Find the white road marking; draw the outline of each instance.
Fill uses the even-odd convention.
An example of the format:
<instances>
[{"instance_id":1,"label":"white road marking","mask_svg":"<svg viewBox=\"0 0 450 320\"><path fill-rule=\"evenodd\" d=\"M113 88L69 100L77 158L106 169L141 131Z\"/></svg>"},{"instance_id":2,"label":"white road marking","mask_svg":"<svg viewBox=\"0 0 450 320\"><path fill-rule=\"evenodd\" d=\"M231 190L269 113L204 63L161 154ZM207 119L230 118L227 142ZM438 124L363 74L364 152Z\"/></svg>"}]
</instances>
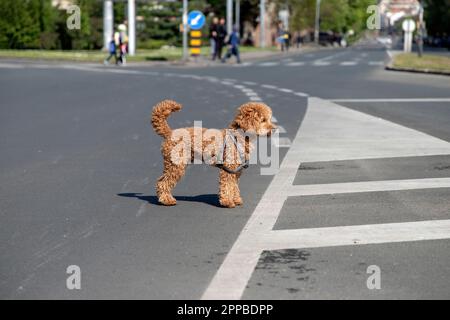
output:
<instances>
[{"instance_id":1,"label":"white road marking","mask_svg":"<svg viewBox=\"0 0 450 320\"><path fill-rule=\"evenodd\" d=\"M294 94L298 96L304 97L308 97L308 94L301 92L295 92Z\"/></svg>"},{"instance_id":2,"label":"white road marking","mask_svg":"<svg viewBox=\"0 0 450 320\"><path fill-rule=\"evenodd\" d=\"M341 62L340 65L343 66L356 66L358 63L355 61L343 61L345 62Z\"/></svg>"},{"instance_id":3,"label":"white road marking","mask_svg":"<svg viewBox=\"0 0 450 320\"><path fill-rule=\"evenodd\" d=\"M278 132L281 133L286 133L287 132L285 128L283 126L279 125L277 127Z\"/></svg>"},{"instance_id":4,"label":"white road marking","mask_svg":"<svg viewBox=\"0 0 450 320\"><path fill-rule=\"evenodd\" d=\"M313 66L327 66L331 64L330 62L326 61L314 61L313 64Z\"/></svg>"},{"instance_id":5,"label":"white road marking","mask_svg":"<svg viewBox=\"0 0 450 320\"><path fill-rule=\"evenodd\" d=\"M243 83L247 85L257 85L257 83L249 81L244 81Z\"/></svg>"},{"instance_id":6,"label":"white road marking","mask_svg":"<svg viewBox=\"0 0 450 320\"><path fill-rule=\"evenodd\" d=\"M10 63L12 64L6 63L0 63L0 68L13 69L23 69L24 67L25 66L20 64L16 64Z\"/></svg>"},{"instance_id":7,"label":"white road marking","mask_svg":"<svg viewBox=\"0 0 450 320\"><path fill-rule=\"evenodd\" d=\"M332 99L329 101L338 102L450 102L450 98L395 98L391 99Z\"/></svg>"},{"instance_id":8,"label":"white road marking","mask_svg":"<svg viewBox=\"0 0 450 320\"><path fill-rule=\"evenodd\" d=\"M250 97L249 97L251 101L262 101L262 99L260 97L256 96L252 96Z\"/></svg>"},{"instance_id":9,"label":"white road marking","mask_svg":"<svg viewBox=\"0 0 450 320\"><path fill-rule=\"evenodd\" d=\"M292 93L294 91L290 90L292 89L282 88L277 89L282 92L288 93Z\"/></svg>"},{"instance_id":10,"label":"white road marking","mask_svg":"<svg viewBox=\"0 0 450 320\"><path fill-rule=\"evenodd\" d=\"M450 178L426 178L424 179L389 180L385 181L371 181L353 182L339 183L323 184L301 185L295 185L290 188L288 195L291 196L305 196L329 194L352 193L368 192L387 191L422 189L437 188L450 188Z\"/></svg>"},{"instance_id":11,"label":"white road marking","mask_svg":"<svg viewBox=\"0 0 450 320\"><path fill-rule=\"evenodd\" d=\"M378 244L400 242L445 239L450 239L450 220L429 220L427 221L420 221L396 223L364 225L317 228L311 228L292 230L276 230L266 233L261 240L268 244L265 250L273 250L303 248L310 248L353 245Z\"/></svg>"},{"instance_id":12,"label":"white road marking","mask_svg":"<svg viewBox=\"0 0 450 320\"><path fill-rule=\"evenodd\" d=\"M276 66L280 64L279 62L262 62L264 63L260 63L259 66L263 66L265 67L272 66Z\"/></svg>"},{"instance_id":13,"label":"white road marking","mask_svg":"<svg viewBox=\"0 0 450 320\"><path fill-rule=\"evenodd\" d=\"M277 231L272 230L290 191L293 187L292 184L301 163L306 162L379 158L450 154L450 143L415 130L381 119L343 107L331 102L316 98L309 98L308 108L301 126L277 173L272 180L245 226L208 287L203 294L202 299L239 299L242 295L263 250L267 249L298 248L315 245L326 246L420 240L440 238L450 238L450 224L446 222L425 221L406 224L394 224L324 228L315 229L308 234L308 229Z\"/></svg>"},{"instance_id":14,"label":"white road marking","mask_svg":"<svg viewBox=\"0 0 450 320\"><path fill-rule=\"evenodd\" d=\"M290 139L285 137L280 137L277 139L273 139L271 140L274 146L278 148L287 148L291 146L292 144Z\"/></svg>"},{"instance_id":15,"label":"white road marking","mask_svg":"<svg viewBox=\"0 0 450 320\"><path fill-rule=\"evenodd\" d=\"M277 118L276 117L272 115L272 120L274 123L278 122Z\"/></svg>"},{"instance_id":16,"label":"white road marking","mask_svg":"<svg viewBox=\"0 0 450 320\"><path fill-rule=\"evenodd\" d=\"M277 87L273 85L270 85L264 84L260 86L266 88L271 89L277 89Z\"/></svg>"}]
</instances>

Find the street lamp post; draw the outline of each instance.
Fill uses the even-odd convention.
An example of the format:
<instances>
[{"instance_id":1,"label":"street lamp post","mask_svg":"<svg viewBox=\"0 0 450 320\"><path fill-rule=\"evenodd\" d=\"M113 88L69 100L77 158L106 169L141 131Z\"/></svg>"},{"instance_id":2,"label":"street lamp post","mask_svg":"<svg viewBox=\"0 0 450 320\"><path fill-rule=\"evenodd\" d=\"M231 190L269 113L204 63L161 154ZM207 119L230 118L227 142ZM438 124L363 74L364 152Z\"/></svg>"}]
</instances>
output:
<instances>
[{"instance_id":1,"label":"street lamp post","mask_svg":"<svg viewBox=\"0 0 450 320\"><path fill-rule=\"evenodd\" d=\"M135 23L136 19L135 10L135 0L128 0L128 45L129 55L134 57L135 53L136 44L135 29Z\"/></svg>"},{"instance_id":2,"label":"street lamp post","mask_svg":"<svg viewBox=\"0 0 450 320\"><path fill-rule=\"evenodd\" d=\"M261 48L265 48L266 44L265 43L265 0L260 0L260 46Z\"/></svg>"},{"instance_id":3,"label":"street lamp post","mask_svg":"<svg viewBox=\"0 0 450 320\"><path fill-rule=\"evenodd\" d=\"M104 41L104 48L108 50L108 46L110 41L111 41L113 34L113 4L111 0L105 0L103 6L103 19Z\"/></svg>"},{"instance_id":4,"label":"street lamp post","mask_svg":"<svg viewBox=\"0 0 450 320\"><path fill-rule=\"evenodd\" d=\"M423 51L423 32L424 34L423 20L424 8L422 3L420 0L419 4L420 8L419 9L419 21L418 40L418 56L421 57L422 57Z\"/></svg>"},{"instance_id":5,"label":"street lamp post","mask_svg":"<svg viewBox=\"0 0 450 320\"><path fill-rule=\"evenodd\" d=\"M233 0L227 0L226 7L226 18L227 34L230 35L232 31L233 21Z\"/></svg>"},{"instance_id":6,"label":"street lamp post","mask_svg":"<svg viewBox=\"0 0 450 320\"><path fill-rule=\"evenodd\" d=\"M235 7L235 26L238 32L239 30L240 32L240 0L236 0Z\"/></svg>"},{"instance_id":7,"label":"street lamp post","mask_svg":"<svg viewBox=\"0 0 450 320\"><path fill-rule=\"evenodd\" d=\"M187 30L188 26L187 24L188 6L188 0L183 0L183 12L182 16L183 34L183 60L187 60L188 58L188 35Z\"/></svg>"},{"instance_id":8,"label":"street lamp post","mask_svg":"<svg viewBox=\"0 0 450 320\"><path fill-rule=\"evenodd\" d=\"M314 40L316 44L319 44L319 38L320 20L320 4L321 0L316 0L316 6L315 23Z\"/></svg>"}]
</instances>

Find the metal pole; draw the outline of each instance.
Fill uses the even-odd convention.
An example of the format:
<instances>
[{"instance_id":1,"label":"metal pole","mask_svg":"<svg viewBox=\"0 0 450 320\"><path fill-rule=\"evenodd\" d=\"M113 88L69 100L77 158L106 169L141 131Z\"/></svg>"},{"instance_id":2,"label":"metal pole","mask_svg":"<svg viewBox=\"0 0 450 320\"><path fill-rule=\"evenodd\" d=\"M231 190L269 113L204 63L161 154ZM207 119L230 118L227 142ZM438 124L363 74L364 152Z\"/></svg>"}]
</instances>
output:
<instances>
[{"instance_id":1,"label":"metal pole","mask_svg":"<svg viewBox=\"0 0 450 320\"><path fill-rule=\"evenodd\" d=\"M104 48L108 50L109 42L111 41L113 34L113 4L111 0L106 0L105 2L104 0L103 13L103 18L104 40Z\"/></svg>"},{"instance_id":2,"label":"metal pole","mask_svg":"<svg viewBox=\"0 0 450 320\"><path fill-rule=\"evenodd\" d=\"M229 36L232 32L233 22L233 0L227 0L226 7L227 33Z\"/></svg>"},{"instance_id":3,"label":"metal pole","mask_svg":"<svg viewBox=\"0 0 450 320\"><path fill-rule=\"evenodd\" d=\"M128 47L129 55L134 57L135 53L136 46L135 27L135 17L136 19L135 10L135 0L128 0Z\"/></svg>"},{"instance_id":4,"label":"metal pole","mask_svg":"<svg viewBox=\"0 0 450 320\"><path fill-rule=\"evenodd\" d=\"M316 44L319 44L319 39L320 21L320 4L321 0L316 0L316 6L315 23L314 40Z\"/></svg>"},{"instance_id":5,"label":"metal pole","mask_svg":"<svg viewBox=\"0 0 450 320\"><path fill-rule=\"evenodd\" d=\"M265 38L265 0L260 0L260 46L261 48L265 48L266 47Z\"/></svg>"},{"instance_id":6,"label":"metal pole","mask_svg":"<svg viewBox=\"0 0 450 320\"><path fill-rule=\"evenodd\" d=\"M418 56L421 57L422 57L423 51L423 35L424 31L423 24L423 18L424 10L421 0L419 3L420 7L419 18L419 24L418 37L419 35L418 44Z\"/></svg>"},{"instance_id":7,"label":"metal pole","mask_svg":"<svg viewBox=\"0 0 450 320\"><path fill-rule=\"evenodd\" d=\"M183 31L183 60L187 60L188 58L188 27L187 23L188 9L188 0L183 0L183 13L182 17Z\"/></svg>"},{"instance_id":8,"label":"metal pole","mask_svg":"<svg viewBox=\"0 0 450 320\"><path fill-rule=\"evenodd\" d=\"M236 0L235 7L235 25L238 32L240 31L240 0Z\"/></svg>"}]
</instances>

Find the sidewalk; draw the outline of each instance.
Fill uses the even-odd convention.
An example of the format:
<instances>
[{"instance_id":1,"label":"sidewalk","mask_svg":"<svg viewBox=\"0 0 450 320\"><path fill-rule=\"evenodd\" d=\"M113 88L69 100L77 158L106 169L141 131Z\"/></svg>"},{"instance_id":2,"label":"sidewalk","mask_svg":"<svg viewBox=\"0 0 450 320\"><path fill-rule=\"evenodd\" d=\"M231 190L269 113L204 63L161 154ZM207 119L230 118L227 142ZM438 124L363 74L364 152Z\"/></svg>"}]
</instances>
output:
<instances>
[{"instance_id":1,"label":"sidewalk","mask_svg":"<svg viewBox=\"0 0 450 320\"><path fill-rule=\"evenodd\" d=\"M42 54L34 56L29 56L0 54L0 61L6 62L19 61L27 63L30 62L48 64L77 64L97 66L101 65L105 54L101 51L89 53L97 56L86 60L68 59L59 59L57 58L53 59L49 57L41 58ZM248 62L252 62L274 58L282 58L289 57L316 50L330 49L327 47L317 46L313 44L307 44L298 49L294 47L287 52L274 51L270 49L258 51L241 52L241 59L243 63ZM211 61L210 57L206 55L202 55L198 57L189 57L187 61L184 61L180 59L174 60L169 60L161 61L157 60L145 61L128 61L126 65L131 67L142 66L150 67L153 66L169 66L192 67L199 67L220 66L225 65L218 61ZM237 63L234 58L227 61L228 65ZM74 55L80 54L75 52ZM98 55L98 61L93 61L96 60Z\"/></svg>"}]
</instances>

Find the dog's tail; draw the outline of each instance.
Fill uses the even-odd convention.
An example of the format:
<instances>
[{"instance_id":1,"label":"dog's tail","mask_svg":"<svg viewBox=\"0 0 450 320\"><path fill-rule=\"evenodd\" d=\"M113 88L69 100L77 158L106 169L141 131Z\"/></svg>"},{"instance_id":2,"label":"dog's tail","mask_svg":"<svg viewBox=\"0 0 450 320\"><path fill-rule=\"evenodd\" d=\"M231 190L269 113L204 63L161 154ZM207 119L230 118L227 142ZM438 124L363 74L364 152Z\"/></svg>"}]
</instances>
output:
<instances>
[{"instance_id":1,"label":"dog's tail","mask_svg":"<svg viewBox=\"0 0 450 320\"><path fill-rule=\"evenodd\" d=\"M155 132L165 138L169 137L172 131L168 124L167 119L171 113L181 110L182 106L178 103L172 100L163 100L153 107L151 122Z\"/></svg>"}]
</instances>

